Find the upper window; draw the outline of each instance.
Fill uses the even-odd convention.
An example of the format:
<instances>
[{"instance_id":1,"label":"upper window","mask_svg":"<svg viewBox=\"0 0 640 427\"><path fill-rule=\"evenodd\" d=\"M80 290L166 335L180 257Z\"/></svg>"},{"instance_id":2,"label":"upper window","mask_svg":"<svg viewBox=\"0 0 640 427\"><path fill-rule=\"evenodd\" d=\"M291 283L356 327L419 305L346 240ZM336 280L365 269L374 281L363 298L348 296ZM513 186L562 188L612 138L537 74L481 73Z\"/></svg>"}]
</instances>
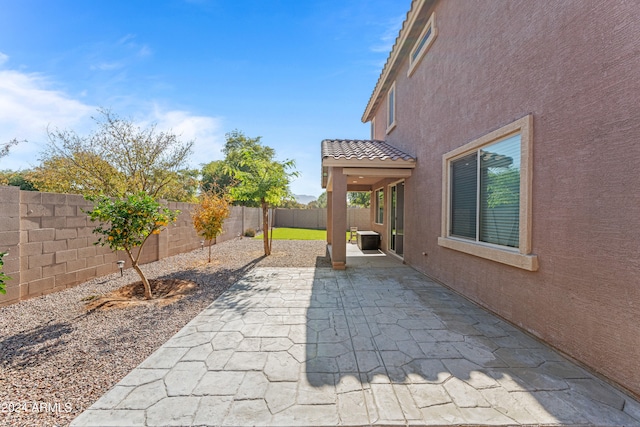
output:
<instances>
[{"instance_id":1,"label":"upper window","mask_svg":"<svg viewBox=\"0 0 640 427\"><path fill-rule=\"evenodd\" d=\"M529 254L531 249L530 193L531 183L531 115L519 120L449 153L444 156L443 199L443 230L440 245L530 270L537 270L537 258Z\"/></svg>"},{"instance_id":2,"label":"upper window","mask_svg":"<svg viewBox=\"0 0 640 427\"><path fill-rule=\"evenodd\" d=\"M432 13L410 54L408 75L411 75L426 53L437 36L437 29L435 25L435 13Z\"/></svg>"},{"instance_id":3,"label":"upper window","mask_svg":"<svg viewBox=\"0 0 640 427\"><path fill-rule=\"evenodd\" d=\"M382 224L384 220L384 189L380 189L375 191L375 223Z\"/></svg>"},{"instance_id":4,"label":"upper window","mask_svg":"<svg viewBox=\"0 0 640 427\"><path fill-rule=\"evenodd\" d=\"M388 133L395 127L396 123L396 86L394 82L389 90L387 97L387 127L386 132Z\"/></svg>"}]
</instances>

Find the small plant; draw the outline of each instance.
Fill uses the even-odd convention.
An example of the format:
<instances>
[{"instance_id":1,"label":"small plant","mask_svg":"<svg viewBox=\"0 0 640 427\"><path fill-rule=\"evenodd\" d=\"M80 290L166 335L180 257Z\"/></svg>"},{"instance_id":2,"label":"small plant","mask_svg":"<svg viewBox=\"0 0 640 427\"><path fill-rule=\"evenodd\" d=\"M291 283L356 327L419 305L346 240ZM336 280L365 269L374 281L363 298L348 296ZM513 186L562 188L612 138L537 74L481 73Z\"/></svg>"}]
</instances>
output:
<instances>
[{"instance_id":1,"label":"small plant","mask_svg":"<svg viewBox=\"0 0 640 427\"><path fill-rule=\"evenodd\" d=\"M3 257L8 254L6 253L8 252L1 252L0 255L0 294L6 294L6 281L10 280L11 278L12 277L6 275L2 270L3 264L4 266Z\"/></svg>"},{"instance_id":2,"label":"small plant","mask_svg":"<svg viewBox=\"0 0 640 427\"><path fill-rule=\"evenodd\" d=\"M218 194L213 191L202 193L200 204L196 208L192 216L193 224L199 235L209 241L209 262L211 262L211 241L222 233L224 220L229 216L231 200L227 194Z\"/></svg>"},{"instance_id":3,"label":"small plant","mask_svg":"<svg viewBox=\"0 0 640 427\"><path fill-rule=\"evenodd\" d=\"M252 228L249 228L245 230L244 235L246 237L255 237L256 233L256 230Z\"/></svg>"},{"instance_id":4,"label":"small plant","mask_svg":"<svg viewBox=\"0 0 640 427\"><path fill-rule=\"evenodd\" d=\"M175 221L179 212L163 207L147 193L141 192L123 199L112 199L105 196L91 197L87 199L94 202L94 208L86 212L92 221L97 221L101 223L92 232L100 236L95 244L103 246L107 245L113 250L121 250L125 251L132 263L134 269L140 277L144 286L146 299L152 299L152 294L150 285L144 274L138 265L139 260L143 247L150 235L159 233L171 222ZM138 248L134 255L134 248Z\"/></svg>"}]
</instances>

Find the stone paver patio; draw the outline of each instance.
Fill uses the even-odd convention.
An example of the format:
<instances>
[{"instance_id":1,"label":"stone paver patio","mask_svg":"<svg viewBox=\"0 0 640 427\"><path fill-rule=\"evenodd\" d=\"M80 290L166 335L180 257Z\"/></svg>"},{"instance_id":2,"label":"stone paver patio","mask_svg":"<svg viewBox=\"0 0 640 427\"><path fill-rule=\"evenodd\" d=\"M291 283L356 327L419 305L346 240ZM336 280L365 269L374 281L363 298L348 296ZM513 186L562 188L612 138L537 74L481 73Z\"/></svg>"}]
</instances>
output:
<instances>
[{"instance_id":1,"label":"stone paver patio","mask_svg":"<svg viewBox=\"0 0 640 427\"><path fill-rule=\"evenodd\" d=\"M281 426L378 425L449 425L470 424L493 425L613 425L640 426L640 404L589 374L539 342L408 267L397 265L384 268L351 268L344 271L308 268L257 268L242 279L74 421L71 426L241 425Z\"/></svg>"}]
</instances>

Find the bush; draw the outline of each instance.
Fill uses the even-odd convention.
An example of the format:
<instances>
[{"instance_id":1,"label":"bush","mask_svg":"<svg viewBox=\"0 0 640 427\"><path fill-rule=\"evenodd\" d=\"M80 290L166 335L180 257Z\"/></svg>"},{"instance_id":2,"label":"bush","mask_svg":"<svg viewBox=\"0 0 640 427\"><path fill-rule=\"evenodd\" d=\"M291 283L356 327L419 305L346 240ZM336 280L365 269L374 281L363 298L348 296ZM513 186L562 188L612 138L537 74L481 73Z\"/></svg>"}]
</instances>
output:
<instances>
[{"instance_id":1,"label":"bush","mask_svg":"<svg viewBox=\"0 0 640 427\"><path fill-rule=\"evenodd\" d=\"M245 230L244 235L246 237L255 237L256 233L256 230L252 228L249 228Z\"/></svg>"},{"instance_id":2,"label":"bush","mask_svg":"<svg viewBox=\"0 0 640 427\"><path fill-rule=\"evenodd\" d=\"M1 252L0 255L0 294L6 294L6 281L7 281L12 278L1 271L4 263L3 261L3 257L8 253L6 252Z\"/></svg>"}]
</instances>

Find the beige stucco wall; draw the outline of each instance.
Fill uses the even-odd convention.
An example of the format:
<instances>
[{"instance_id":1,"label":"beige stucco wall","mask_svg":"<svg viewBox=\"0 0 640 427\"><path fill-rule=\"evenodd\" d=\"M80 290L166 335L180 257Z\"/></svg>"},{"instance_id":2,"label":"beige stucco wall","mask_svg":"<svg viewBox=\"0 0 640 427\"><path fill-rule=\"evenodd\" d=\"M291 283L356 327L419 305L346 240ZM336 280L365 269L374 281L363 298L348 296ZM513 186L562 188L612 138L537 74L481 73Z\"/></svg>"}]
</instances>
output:
<instances>
[{"instance_id":1,"label":"beige stucco wall","mask_svg":"<svg viewBox=\"0 0 640 427\"><path fill-rule=\"evenodd\" d=\"M477 2L439 1L435 7L438 36L412 77L407 77L408 63L403 64L396 78L397 127L388 135L378 129L375 135L416 157L418 166L406 183L405 261L542 339L636 394L640 394L640 226L640 174L636 173L640 158L640 121L637 116L640 87L640 29L640 2L560 1ZM539 259L539 271L529 272L438 246L442 216L442 155L528 114L533 114L533 217L532 246ZM376 113L376 124L385 123L386 109L384 101Z\"/></svg>"}]
</instances>

